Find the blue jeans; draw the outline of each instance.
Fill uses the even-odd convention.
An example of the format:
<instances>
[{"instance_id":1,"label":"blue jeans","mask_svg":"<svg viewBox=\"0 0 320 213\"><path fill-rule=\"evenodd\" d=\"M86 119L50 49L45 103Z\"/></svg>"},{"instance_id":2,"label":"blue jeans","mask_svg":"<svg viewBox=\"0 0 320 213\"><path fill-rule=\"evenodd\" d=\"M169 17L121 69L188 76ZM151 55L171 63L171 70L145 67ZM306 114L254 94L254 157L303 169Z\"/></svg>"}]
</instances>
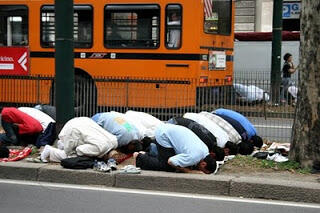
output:
<instances>
[{"instance_id":1,"label":"blue jeans","mask_svg":"<svg viewBox=\"0 0 320 213\"><path fill-rule=\"evenodd\" d=\"M11 123L7 122L3 120L2 121L2 126L5 132L6 133L0 134L0 142L12 144L16 145L18 144L17 131L16 129L15 131L14 125Z\"/></svg>"},{"instance_id":2,"label":"blue jeans","mask_svg":"<svg viewBox=\"0 0 320 213\"><path fill-rule=\"evenodd\" d=\"M159 156L158 155L158 151L157 146L155 143L151 143L149 148L150 150L149 151L149 155L155 157Z\"/></svg>"},{"instance_id":3,"label":"blue jeans","mask_svg":"<svg viewBox=\"0 0 320 213\"><path fill-rule=\"evenodd\" d=\"M139 154L136 159L136 163L137 167L139 167L144 170L164 171L173 172L176 170L168 164L168 159L176 154L173 148L167 148L163 147L157 143L156 142L156 146L158 154L157 157L149 155L151 154L149 153L143 154Z\"/></svg>"},{"instance_id":4,"label":"blue jeans","mask_svg":"<svg viewBox=\"0 0 320 213\"><path fill-rule=\"evenodd\" d=\"M282 88L280 96L282 102L283 101L287 101L288 97L288 89L291 84L292 84L291 79L292 78L283 78L282 80L282 84L283 88Z\"/></svg>"}]
</instances>

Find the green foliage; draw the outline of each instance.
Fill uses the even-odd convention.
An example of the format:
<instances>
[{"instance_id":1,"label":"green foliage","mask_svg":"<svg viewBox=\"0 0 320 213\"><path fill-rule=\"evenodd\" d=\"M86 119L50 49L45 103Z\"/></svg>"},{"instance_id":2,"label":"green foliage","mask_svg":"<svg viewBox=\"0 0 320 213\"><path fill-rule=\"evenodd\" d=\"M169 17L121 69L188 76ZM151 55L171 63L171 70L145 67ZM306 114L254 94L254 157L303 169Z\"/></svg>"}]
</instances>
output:
<instances>
[{"instance_id":1,"label":"green foliage","mask_svg":"<svg viewBox=\"0 0 320 213\"><path fill-rule=\"evenodd\" d=\"M39 153L39 151L37 147L35 146L31 146L32 152L31 150L30 156L32 156Z\"/></svg>"}]
</instances>

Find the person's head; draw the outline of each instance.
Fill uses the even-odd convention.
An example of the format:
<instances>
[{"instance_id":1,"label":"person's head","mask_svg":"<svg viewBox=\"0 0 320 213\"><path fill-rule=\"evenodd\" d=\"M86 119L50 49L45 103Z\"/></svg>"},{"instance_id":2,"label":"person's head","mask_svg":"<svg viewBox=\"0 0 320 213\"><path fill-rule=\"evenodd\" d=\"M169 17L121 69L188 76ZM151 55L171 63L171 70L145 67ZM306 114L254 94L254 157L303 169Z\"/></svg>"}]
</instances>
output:
<instances>
[{"instance_id":1,"label":"person's head","mask_svg":"<svg viewBox=\"0 0 320 213\"><path fill-rule=\"evenodd\" d=\"M234 155L238 154L238 150L239 152L238 148L239 148L236 144L229 141L225 144L225 148L229 149L229 155Z\"/></svg>"},{"instance_id":2,"label":"person's head","mask_svg":"<svg viewBox=\"0 0 320 213\"><path fill-rule=\"evenodd\" d=\"M223 149L217 146L214 146L212 150L212 151L215 155L216 162L217 161L223 161L225 156L225 153Z\"/></svg>"},{"instance_id":3,"label":"person's head","mask_svg":"<svg viewBox=\"0 0 320 213\"><path fill-rule=\"evenodd\" d=\"M209 154L210 155L208 155L202 160L198 163L198 169L206 174L210 174L214 172L215 172L216 168L217 168L217 164L215 159Z\"/></svg>"},{"instance_id":4,"label":"person's head","mask_svg":"<svg viewBox=\"0 0 320 213\"><path fill-rule=\"evenodd\" d=\"M141 142L142 141L136 140L131 141L128 145L127 145L120 148L120 151L124 153L129 154L136 152L142 151L143 150L143 146Z\"/></svg>"},{"instance_id":5,"label":"person's head","mask_svg":"<svg viewBox=\"0 0 320 213\"><path fill-rule=\"evenodd\" d=\"M290 53L286 53L283 58L284 60L289 62L292 61L292 55Z\"/></svg>"},{"instance_id":6,"label":"person's head","mask_svg":"<svg viewBox=\"0 0 320 213\"><path fill-rule=\"evenodd\" d=\"M237 150L239 150L239 154L244 155L249 155L254 151L254 147L252 143L248 142L242 142L238 144L239 149Z\"/></svg>"},{"instance_id":7,"label":"person's head","mask_svg":"<svg viewBox=\"0 0 320 213\"><path fill-rule=\"evenodd\" d=\"M173 12L171 15L171 19L172 21L176 21L180 20L180 16L177 12Z\"/></svg>"},{"instance_id":8,"label":"person's head","mask_svg":"<svg viewBox=\"0 0 320 213\"><path fill-rule=\"evenodd\" d=\"M250 139L253 145L254 146L258 148L261 148L263 144L263 141L261 137L256 135L255 135L250 138L252 139Z\"/></svg>"}]
</instances>

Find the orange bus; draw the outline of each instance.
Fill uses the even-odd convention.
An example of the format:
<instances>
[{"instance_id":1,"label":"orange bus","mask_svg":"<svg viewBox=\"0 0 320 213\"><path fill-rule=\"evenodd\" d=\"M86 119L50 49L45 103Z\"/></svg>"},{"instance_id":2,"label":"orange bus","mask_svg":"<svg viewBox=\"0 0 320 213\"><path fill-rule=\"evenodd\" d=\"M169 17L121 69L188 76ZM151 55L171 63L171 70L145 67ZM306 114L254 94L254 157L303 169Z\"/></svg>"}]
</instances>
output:
<instances>
[{"instance_id":1,"label":"orange bus","mask_svg":"<svg viewBox=\"0 0 320 213\"><path fill-rule=\"evenodd\" d=\"M168 107L190 106L195 105L199 96L199 89L207 88L209 92L213 88L232 85L233 71L234 24L235 0L98 0L74 0L74 64L76 100L101 106ZM0 0L0 103L40 103L47 104L51 102L54 96L55 50L55 23L54 0Z\"/></svg>"}]
</instances>

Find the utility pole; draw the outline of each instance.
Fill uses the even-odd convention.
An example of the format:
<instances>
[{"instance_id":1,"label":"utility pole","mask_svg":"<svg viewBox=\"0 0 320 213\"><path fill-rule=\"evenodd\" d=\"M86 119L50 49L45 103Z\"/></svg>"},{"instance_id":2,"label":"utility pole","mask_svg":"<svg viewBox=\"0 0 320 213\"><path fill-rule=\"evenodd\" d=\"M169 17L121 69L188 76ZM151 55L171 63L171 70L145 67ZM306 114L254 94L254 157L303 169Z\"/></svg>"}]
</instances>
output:
<instances>
[{"instance_id":1,"label":"utility pole","mask_svg":"<svg viewBox=\"0 0 320 213\"><path fill-rule=\"evenodd\" d=\"M282 31L282 18L283 4L283 0L274 0L273 5L273 17L272 48L272 56L271 77L271 91L272 103L277 104L279 104L280 96L281 74L281 63Z\"/></svg>"},{"instance_id":2,"label":"utility pole","mask_svg":"<svg viewBox=\"0 0 320 213\"><path fill-rule=\"evenodd\" d=\"M73 40L73 0L55 0L55 81L56 85L55 89L56 95L56 123L57 133L59 133L65 123L69 120L74 117L74 54L73 49L74 45Z\"/></svg>"}]
</instances>

